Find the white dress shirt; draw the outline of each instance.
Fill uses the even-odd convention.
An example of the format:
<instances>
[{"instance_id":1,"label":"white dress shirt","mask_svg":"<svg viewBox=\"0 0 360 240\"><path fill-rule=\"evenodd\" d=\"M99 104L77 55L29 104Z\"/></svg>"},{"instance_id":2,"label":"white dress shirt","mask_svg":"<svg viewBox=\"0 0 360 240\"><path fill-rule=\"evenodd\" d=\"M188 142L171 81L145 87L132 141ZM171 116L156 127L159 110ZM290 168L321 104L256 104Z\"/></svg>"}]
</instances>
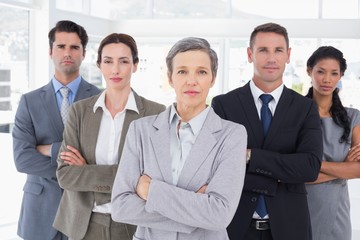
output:
<instances>
[{"instance_id":1,"label":"white dress shirt","mask_svg":"<svg viewBox=\"0 0 360 240\"><path fill-rule=\"evenodd\" d=\"M106 107L105 102L105 98L106 90L104 90L96 102L93 108L94 114L98 108L102 108L103 112L98 135L95 152L96 165L111 165L118 164L119 156L119 146L125 117L126 113L126 110L131 110L135 111L139 113L132 90L130 93L126 104L123 111L118 113L112 118L111 114ZM96 205L96 202L93 209L93 212L107 213L111 213L111 203L107 203L102 205Z\"/></svg>"},{"instance_id":2,"label":"white dress shirt","mask_svg":"<svg viewBox=\"0 0 360 240\"><path fill-rule=\"evenodd\" d=\"M261 121L261 113L262 101L261 101L260 97L263 93L272 95L273 99L269 102L268 106L272 114L273 115L274 115L278 101L279 101L281 95L284 88L284 84L282 84L277 88L274 91L267 93L264 92L256 86L252 79L250 82L250 87L253 98L258 112L259 118ZM261 219L261 217L257 214L256 210L253 215L253 219ZM269 215L265 215L263 219L269 219Z\"/></svg>"}]
</instances>

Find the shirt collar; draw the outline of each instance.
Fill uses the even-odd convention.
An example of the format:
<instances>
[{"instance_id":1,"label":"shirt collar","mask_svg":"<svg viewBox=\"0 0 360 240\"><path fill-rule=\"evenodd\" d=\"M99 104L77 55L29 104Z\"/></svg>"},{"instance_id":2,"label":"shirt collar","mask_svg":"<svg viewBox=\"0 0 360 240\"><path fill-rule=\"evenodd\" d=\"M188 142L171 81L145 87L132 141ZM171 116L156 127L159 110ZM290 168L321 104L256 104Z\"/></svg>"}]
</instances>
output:
<instances>
[{"instance_id":1,"label":"shirt collar","mask_svg":"<svg viewBox=\"0 0 360 240\"><path fill-rule=\"evenodd\" d=\"M134 111L139 114L139 110L138 110L134 95L132 89L128 97L128 100L125 106L124 110L130 110ZM96 102L95 103L93 108L94 114L99 107L103 109L103 112L106 108L105 101L106 88L100 95Z\"/></svg>"},{"instance_id":2,"label":"shirt collar","mask_svg":"<svg viewBox=\"0 0 360 240\"><path fill-rule=\"evenodd\" d=\"M68 84L67 83L66 87L70 88L71 92L74 94L76 94L78 89L79 89L80 84L81 80L82 79L80 75L77 78ZM54 76L52 79L52 81L55 92L58 92L59 89L65 86L59 82Z\"/></svg>"},{"instance_id":3,"label":"shirt collar","mask_svg":"<svg viewBox=\"0 0 360 240\"><path fill-rule=\"evenodd\" d=\"M210 107L208 105L204 110L197 115L188 122L192 131L194 135L197 135L200 131L204 123L209 111L210 111ZM176 107L176 103L175 103L171 105L171 107L169 120L169 124L171 127L171 125L175 120L176 122L177 123L181 119L177 112Z\"/></svg>"},{"instance_id":4,"label":"shirt collar","mask_svg":"<svg viewBox=\"0 0 360 240\"><path fill-rule=\"evenodd\" d=\"M258 88L253 81L252 79L250 82L250 86L251 92L253 96L255 102L257 101L261 101L260 99L260 95L264 94L265 92ZM265 94L271 94L275 102L275 104L277 104L280 98L282 92L284 88L284 84L283 83L273 91Z\"/></svg>"}]
</instances>

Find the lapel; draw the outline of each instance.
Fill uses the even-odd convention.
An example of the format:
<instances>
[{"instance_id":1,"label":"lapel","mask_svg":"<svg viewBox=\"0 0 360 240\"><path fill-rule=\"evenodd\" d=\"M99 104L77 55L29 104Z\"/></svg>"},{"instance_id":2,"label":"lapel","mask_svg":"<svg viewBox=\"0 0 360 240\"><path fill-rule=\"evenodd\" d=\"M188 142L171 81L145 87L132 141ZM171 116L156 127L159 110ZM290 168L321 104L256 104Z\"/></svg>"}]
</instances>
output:
<instances>
[{"instance_id":1,"label":"lapel","mask_svg":"<svg viewBox=\"0 0 360 240\"><path fill-rule=\"evenodd\" d=\"M160 113L153 123L153 127L155 128L155 132L150 137L150 141L153 147L155 155L156 160L164 181L168 183L172 183L171 163L170 148L170 130L169 119L170 111L171 107L168 107L164 112Z\"/></svg>"},{"instance_id":2,"label":"lapel","mask_svg":"<svg viewBox=\"0 0 360 240\"><path fill-rule=\"evenodd\" d=\"M120 160L124 145L127 132L129 128L130 123L134 120L138 119L144 116L145 112L145 110L143 104L142 99L134 90L132 90L139 113L139 115L137 112L129 110L126 110L126 112L122 130L119 146L119 160Z\"/></svg>"},{"instance_id":3,"label":"lapel","mask_svg":"<svg viewBox=\"0 0 360 240\"><path fill-rule=\"evenodd\" d=\"M268 134L265 140L264 145L265 146L272 142L276 136L276 133L278 133L282 126L283 118L284 120L287 113L288 113L291 107L291 105L293 97L292 91L291 91L287 88L284 85L284 88L278 103L276 107L274 115L269 129Z\"/></svg>"},{"instance_id":4,"label":"lapel","mask_svg":"<svg viewBox=\"0 0 360 240\"><path fill-rule=\"evenodd\" d=\"M90 91L91 89L91 85L86 81L82 78L78 89L76 95L74 99L74 103L75 102L79 100L87 98L92 96L92 92Z\"/></svg>"},{"instance_id":5,"label":"lapel","mask_svg":"<svg viewBox=\"0 0 360 240\"><path fill-rule=\"evenodd\" d=\"M248 135L254 137L254 138L256 142L256 146L261 146L264 140L264 136L262 128L262 124L255 104L253 96L250 89L250 85L248 82L244 87L240 88L238 94L237 94L240 105L243 111L239 111L241 115L242 113L246 119L246 123L241 123L245 125L248 132Z\"/></svg>"},{"instance_id":6,"label":"lapel","mask_svg":"<svg viewBox=\"0 0 360 240\"><path fill-rule=\"evenodd\" d=\"M208 155L213 149L217 141L214 134L222 129L221 119L216 115L212 108L211 108L205 121L194 144L191 149L187 159L181 172L177 185L182 188L187 188L193 178L193 176L197 173L199 169L207 159Z\"/></svg>"},{"instance_id":7,"label":"lapel","mask_svg":"<svg viewBox=\"0 0 360 240\"><path fill-rule=\"evenodd\" d=\"M82 128L84 133L84 138L82 142L86 143L83 147L84 151L86 154L86 158L89 164L96 164L95 155L96 144L97 142L99 131L101 121L103 113L103 112L102 108L97 108L96 112L94 114L93 109L93 108L96 102L101 94L97 94L87 105L85 111L84 120L83 118L82 124L84 124L84 128Z\"/></svg>"},{"instance_id":8,"label":"lapel","mask_svg":"<svg viewBox=\"0 0 360 240\"><path fill-rule=\"evenodd\" d=\"M64 128L64 127L60 113L57 103L55 92L51 80L48 84L43 87L41 92L40 93L40 97L42 101L43 106L46 112L46 117L49 118L49 119L53 126L56 131L62 140L62 135Z\"/></svg>"}]
</instances>

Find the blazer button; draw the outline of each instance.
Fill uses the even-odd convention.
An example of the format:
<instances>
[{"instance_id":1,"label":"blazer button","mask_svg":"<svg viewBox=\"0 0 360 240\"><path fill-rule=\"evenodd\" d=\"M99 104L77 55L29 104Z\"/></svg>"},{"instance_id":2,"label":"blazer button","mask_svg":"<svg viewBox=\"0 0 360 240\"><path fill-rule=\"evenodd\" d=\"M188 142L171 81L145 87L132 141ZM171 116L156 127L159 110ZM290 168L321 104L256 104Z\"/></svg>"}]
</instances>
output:
<instances>
[{"instance_id":1,"label":"blazer button","mask_svg":"<svg viewBox=\"0 0 360 240\"><path fill-rule=\"evenodd\" d=\"M268 190L264 190L264 194L268 194Z\"/></svg>"},{"instance_id":2,"label":"blazer button","mask_svg":"<svg viewBox=\"0 0 360 240\"><path fill-rule=\"evenodd\" d=\"M257 200L257 198L256 197L252 197L251 200L251 202L256 202Z\"/></svg>"},{"instance_id":3,"label":"blazer button","mask_svg":"<svg viewBox=\"0 0 360 240\"><path fill-rule=\"evenodd\" d=\"M260 172L260 169L256 169L256 172Z\"/></svg>"}]
</instances>

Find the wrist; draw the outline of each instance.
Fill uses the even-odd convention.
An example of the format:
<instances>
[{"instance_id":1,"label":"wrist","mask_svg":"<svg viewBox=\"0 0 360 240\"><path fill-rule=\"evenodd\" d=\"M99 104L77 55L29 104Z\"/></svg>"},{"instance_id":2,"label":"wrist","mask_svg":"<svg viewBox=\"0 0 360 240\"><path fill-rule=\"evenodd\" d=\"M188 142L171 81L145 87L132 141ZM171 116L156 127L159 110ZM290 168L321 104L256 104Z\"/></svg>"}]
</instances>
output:
<instances>
[{"instance_id":1,"label":"wrist","mask_svg":"<svg viewBox=\"0 0 360 240\"><path fill-rule=\"evenodd\" d=\"M248 164L251 158L251 149L247 149L246 154L246 164Z\"/></svg>"}]
</instances>

